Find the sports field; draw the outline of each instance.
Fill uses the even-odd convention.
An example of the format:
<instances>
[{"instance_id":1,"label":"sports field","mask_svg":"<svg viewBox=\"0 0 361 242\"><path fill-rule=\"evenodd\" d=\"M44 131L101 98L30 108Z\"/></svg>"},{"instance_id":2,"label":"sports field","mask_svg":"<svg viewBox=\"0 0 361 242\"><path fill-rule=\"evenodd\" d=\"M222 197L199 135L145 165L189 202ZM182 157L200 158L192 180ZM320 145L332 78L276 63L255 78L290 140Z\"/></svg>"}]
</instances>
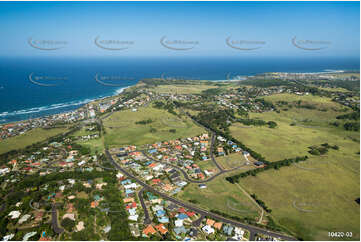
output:
<instances>
[{"instance_id":1,"label":"sports field","mask_svg":"<svg viewBox=\"0 0 361 242\"><path fill-rule=\"evenodd\" d=\"M110 147L133 144L134 145L140 145L153 143L159 141L164 141L179 138L196 136L206 131L202 128L195 125L190 119L185 116L180 118L166 111L150 107L142 107L135 112L128 110L116 112L104 120L103 123L106 132L105 137L105 145ZM142 124L136 124L136 122L142 121L152 119L152 123ZM170 132L170 130L175 130L175 132Z\"/></svg>"}]
</instances>

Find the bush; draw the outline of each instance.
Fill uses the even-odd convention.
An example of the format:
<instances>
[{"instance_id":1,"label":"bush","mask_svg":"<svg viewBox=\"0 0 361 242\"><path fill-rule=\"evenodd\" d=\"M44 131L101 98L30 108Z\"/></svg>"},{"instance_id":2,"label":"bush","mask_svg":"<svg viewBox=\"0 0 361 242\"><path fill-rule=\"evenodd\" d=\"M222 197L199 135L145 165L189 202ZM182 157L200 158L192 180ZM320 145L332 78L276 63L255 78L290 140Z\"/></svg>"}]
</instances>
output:
<instances>
[{"instance_id":1,"label":"bush","mask_svg":"<svg viewBox=\"0 0 361 242\"><path fill-rule=\"evenodd\" d=\"M75 225L75 221L72 220L68 218L66 218L61 221L61 226L65 229L70 232L71 231L72 231Z\"/></svg>"}]
</instances>

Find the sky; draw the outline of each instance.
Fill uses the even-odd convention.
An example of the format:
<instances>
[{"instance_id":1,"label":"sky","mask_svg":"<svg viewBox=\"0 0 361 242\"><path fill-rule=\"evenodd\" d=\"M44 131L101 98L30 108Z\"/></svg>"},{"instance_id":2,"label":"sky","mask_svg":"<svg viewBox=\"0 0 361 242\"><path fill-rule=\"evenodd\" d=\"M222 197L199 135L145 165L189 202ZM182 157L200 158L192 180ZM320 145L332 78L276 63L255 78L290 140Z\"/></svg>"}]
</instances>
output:
<instances>
[{"instance_id":1,"label":"sky","mask_svg":"<svg viewBox=\"0 0 361 242\"><path fill-rule=\"evenodd\" d=\"M44 56L100 57L119 56L204 56L322 56L359 57L360 49L360 2L166 2L0 2L0 56L18 57L23 56L31 57Z\"/></svg>"}]
</instances>

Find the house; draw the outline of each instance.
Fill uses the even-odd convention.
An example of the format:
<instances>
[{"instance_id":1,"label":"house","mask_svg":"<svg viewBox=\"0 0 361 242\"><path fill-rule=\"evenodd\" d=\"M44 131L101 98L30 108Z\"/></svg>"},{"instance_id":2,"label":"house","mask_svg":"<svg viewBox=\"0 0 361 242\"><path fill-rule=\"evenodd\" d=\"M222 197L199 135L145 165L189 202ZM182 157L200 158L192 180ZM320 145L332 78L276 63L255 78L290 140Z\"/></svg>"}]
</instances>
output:
<instances>
[{"instance_id":1,"label":"house","mask_svg":"<svg viewBox=\"0 0 361 242\"><path fill-rule=\"evenodd\" d=\"M235 227L235 231L234 229L235 235L231 238L233 238L237 240L242 240L244 235L244 230L240 229L242 228Z\"/></svg>"},{"instance_id":2,"label":"house","mask_svg":"<svg viewBox=\"0 0 361 242\"><path fill-rule=\"evenodd\" d=\"M28 241L29 238L37 234L37 232L28 232L30 233L26 233L23 238L23 241Z\"/></svg>"},{"instance_id":3,"label":"house","mask_svg":"<svg viewBox=\"0 0 361 242\"><path fill-rule=\"evenodd\" d=\"M91 203L91 208L96 208L99 204L99 202L98 201L94 201L92 202Z\"/></svg>"},{"instance_id":4,"label":"house","mask_svg":"<svg viewBox=\"0 0 361 242\"><path fill-rule=\"evenodd\" d=\"M215 223L214 223L213 227L218 230L221 230L222 226L222 222L217 222Z\"/></svg>"},{"instance_id":5,"label":"house","mask_svg":"<svg viewBox=\"0 0 361 242\"><path fill-rule=\"evenodd\" d=\"M189 217L185 214L183 213L179 213L181 214L178 214L177 218L181 220L187 219Z\"/></svg>"},{"instance_id":6,"label":"house","mask_svg":"<svg viewBox=\"0 0 361 242\"><path fill-rule=\"evenodd\" d=\"M24 215L19 219L18 223L21 224L27 221L31 216L32 215L26 214Z\"/></svg>"},{"instance_id":7,"label":"house","mask_svg":"<svg viewBox=\"0 0 361 242\"><path fill-rule=\"evenodd\" d=\"M231 236L233 231L233 227L229 225L225 225L223 228L223 232L229 236Z\"/></svg>"},{"instance_id":8,"label":"house","mask_svg":"<svg viewBox=\"0 0 361 242\"><path fill-rule=\"evenodd\" d=\"M70 204L67 204L67 213L72 213L74 210L74 205L72 203L68 203Z\"/></svg>"},{"instance_id":9,"label":"house","mask_svg":"<svg viewBox=\"0 0 361 242\"><path fill-rule=\"evenodd\" d=\"M202 189L206 188L208 187L204 184L199 184L199 188Z\"/></svg>"},{"instance_id":10,"label":"house","mask_svg":"<svg viewBox=\"0 0 361 242\"><path fill-rule=\"evenodd\" d=\"M36 211L35 214L35 222L40 222L42 220L44 213L43 211Z\"/></svg>"},{"instance_id":11,"label":"house","mask_svg":"<svg viewBox=\"0 0 361 242\"><path fill-rule=\"evenodd\" d=\"M202 229L205 233L210 234L214 233L216 231L209 225L207 225L202 228Z\"/></svg>"},{"instance_id":12,"label":"house","mask_svg":"<svg viewBox=\"0 0 361 242\"><path fill-rule=\"evenodd\" d=\"M16 234L11 234L4 236L2 240L4 241L8 241L12 239L15 235Z\"/></svg>"},{"instance_id":13,"label":"house","mask_svg":"<svg viewBox=\"0 0 361 242\"><path fill-rule=\"evenodd\" d=\"M175 227L179 227L183 226L183 220L179 219L178 219L176 220L175 221Z\"/></svg>"},{"instance_id":14,"label":"house","mask_svg":"<svg viewBox=\"0 0 361 242\"><path fill-rule=\"evenodd\" d=\"M207 219L206 222L207 225L212 226L214 225L215 221L211 219Z\"/></svg>"},{"instance_id":15,"label":"house","mask_svg":"<svg viewBox=\"0 0 361 242\"><path fill-rule=\"evenodd\" d=\"M164 216L160 218L158 218L158 220L159 222L164 224L165 223L169 223L169 218L165 216Z\"/></svg>"},{"instance_id":16,"label":"house","mask_svg":"<svg viewBox=\"0 0 361 242\"><path fill-rule=\"evenodd\" d=\"M76 231L82 231L85 227L84 228L84 223L85 222L81 221L76 225Z\"/></svg>"},{"instance_id":17,"label":"house","mask_svg":"<svg viewBox=\"0 0 361 242\"><path fill-rule=\"evenodd\" d=\"M102 190L102 187L107 185L107 183L103 182L105 183L102 183L96 184L96 189Z\"/></svg>"},{"instance_id":18,"label":"house","mask_svg":"<svg viewBox=\"0 0 361 242\"><path fill-rule=\"evenodd\" d=\"M72 213L66 213L68 214L64 214L63 219L68 218L74 221L75 221L75 215Z\"/></svg>"},{"instance_id":19,"label":"house","mask_svg":"<svg viewBox=\"0 0 361 242\"><path fill-rule=\"evenodd\" d=\"M132 208L128 210L129 214L132 215L136 215L137 213L135 208Z\"/></svg>"},{"instance_id":20,"label":"house","mask_svg":"<svg viewBox=\"0 0 361 242\"><path fill-rule=\"evenodd\" d=\"M178 235L182 233L186 233L187 231L184 226L179 226L181 227L177 227L172 230Z\"/></svg>"},{"instance_id":21,"label":"house","mask_svg":"<svg viewBox=\"0 0 361 242\"><path fill-rule=\"evenodd\" d=\"M168 230L163 224L158 224L160 225L156 225L155 227L160 233L164 235L165 234L169 231Z\"/></svg>"},{"instance_id":22,"label":"house","mask_svg":"<svg viewBox=\"0 0 361 242\"><path fill-rule=\"evenodd\" d=\"M157 210L156 213L157 217L162 217L167 213L163 210Z\"/></svg>"},{"instance_id":23,"label":"house","mask_svg":"<svg viewBox=\"0 0 361 242\"><path fill-rule=\"evenodd\" d=\"M124 197L123 202L126 203L134 202L134 198L130 197L131 198L125 198Z\"/></svg>"},{"instance_id":24,"label":"house","mask_svg":"<svg viewBox=\"0 0 361 242\"><path fill-rule=\"evenodd\" d=\"M156 231L153 227L152 225L148 225L143 231L143 235L144 233L147 237L149 234L153 234L152 235L156 233Z\"/></svg>"},{"instance_id":25,"label":"house","mask_svg":"<svg viewBox=\"0 0 361 242\"><path fill-rule=\"evenodd\" d=\"M249 152L245 151L242 152L244 156L249 156L250 155Z\"/></svg>"},{"instance_id":26,"label":"house","mask_svg":"<svg viewBox=\"0 0 361 242\"><path fill-rule=\"evenodd\" d=\"M132 221L137 221L138 220L138 216L140 215L131 215L127 218Z\"/></svg>"},{"instance_id":27,"label":"house","mask_svg":"<svg viewBox=\"0 0 361 242\"><path fill-rule=\"evenodd\" d=\"M152 181L152 185L155 185L161 182L162 181L158 178L159 179L153 179Z\"/></svg>"},{"instance_id":28,"label":"house","mask_svg":"<svg viewBox=\"0 0 361 242\"><path fill-rule=\"evenodd\" d=\"M11 219L16 219L22 214L18 211L12 211L7 215L11 216Z\"/></svg>"}]
</instances>

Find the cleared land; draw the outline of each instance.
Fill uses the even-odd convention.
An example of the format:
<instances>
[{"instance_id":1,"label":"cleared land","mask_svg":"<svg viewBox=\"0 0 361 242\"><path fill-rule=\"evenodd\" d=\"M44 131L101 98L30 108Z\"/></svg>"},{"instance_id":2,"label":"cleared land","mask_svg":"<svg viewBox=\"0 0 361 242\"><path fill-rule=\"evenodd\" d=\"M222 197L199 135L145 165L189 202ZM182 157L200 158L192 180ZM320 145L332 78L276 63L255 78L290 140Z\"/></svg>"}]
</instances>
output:
<instances>
[{"instance_id":1,"label":"cleared land","mask_svg":"<svg viewBox=\"0 0 361 242\"><path fill-rule=\"evenodd\" d=\"M232 216L237 216L241 218L246 217L251 217L256 219L259 215L259 209L253 204L251 200L244 195L236 186L229 183L224 179L225 175L222 175L207 183L206 184L207 188L201 189L198 186L198 184L190 184L186 186L182 192L177 195L177 197L185 201L196 201L195 204L200 207L207 209L212 209L220 211L228 214Z\"/></svg>"},{"instance_id":2,"label":"cleared land","mask_svg":"<svg viewBox=\"0 0 361 242\"><path fill-rule=\"evenodd\" d=\"M63 133L67 131L67 128L59 128L47 129L37 128L27 132L24 134L9 138L1 141L0 146L0 153L4 153L9 151L12 150L24 148L29 145L42 141L43 141L50 137Z\"/></svg>"},{"instance_id":3,"label":"cleared land","mask_svg":"<svg viewBox=\"0 0 361 242\"><path fill-rule=\"evenodd\" d=\"M219 86L202 84L198 85L188 85L184 84L186 85L160 85L153 89L157 92L160 93L187 94L199 94L203 91L207 89L216 88Z\"/></svg>"},{"instance_id":4,"label":"cleared land","mask_svg":"<svg viewBox=\"0 0 361 242\"><path fill-rule=\"evenodd\" d=\"M274 121L279 125L273 129L263 126L246 126L239 123L233 124L230 128L232 135L243 143L261 154L267 159L271 161L275 161L287 158L292 158L298 156L307 155L308 147L312 145L319 145L327 142L333 145L346 146L353 139L359 140L357 132L352 132L346 131L341 127L336 128L328 123L336 120L336 116L348 112L335 111L331 109L340 110L344 108L340 105L333 102L326 98L307 96L302 97L294 95L277 95L266 97L265 99L274 101L284 100L288 100L288 102L302 100L315 105L319 107L328 108L327 112L316 109L310 110L311 109L297 108L293 107L279 113L274 112L258 113L251 113L250 117L254 119L259 118L266 121ZM353 152L359 151L357 148Z\"/></svg>"},{"instance_id":5,"label":"cleared land","mask_svg":"<svg viewBox=\"0 0 361 242\"><path fill-rule=\"evenodd\" d=\"M268 160L275 161L302 155L307 155L311 158L303 162L276 170L270 170L260 173L255 177L250 176L239 181L250 194L255 193L272 211L272 215L277 222L292 231L305 240L329 240L328 231L353 232L353 237L349 239L356 240L360 238L359 220L360 207L354 200L360 197L360 180L359 132L346 131L341 127L334 127L328 123L334 121L336 116L345 113L340 111L343 107L324 98L309 96L300 97L293 95L274 95L264 99L273 101L284 100L290 102L301 99L320 107L327 108L327 112L316 109L290 108L286 111L251 114L251 118L260 118L266 121L273 120L279 125L274 129L263 127L256 127L244 128L239 124L232 125L231 129L232 135L251 148L260 153ZM339 150L330 149L324 156L314 156L308 153L308 147L312 145L319 145L323 143L339 146ZM336 239L348 239L344 237Z\"/></svg>"},{"instance_id":6,"label":"cleared land","mask_svg":"<svg viewBox=\"0 0 361 242\"><path fill-rule=\"evenodd\" d=\"M111 146L130 145L128 144L140 145L153 143L159 141L164 141L184 137L189 137L201 134L206 131L204 129L194 124L190 119L185 116L180 118L164 110L157 109L149 107L138 108L138 111L134 112L130 110L116 112L106 119L103 122L106 131L105 140L105 145L111 147ZM142 121L152 119L152 122L147 124L136 124L136 122ZM175 133L169 131L175 129Z\"/></svg>"},{"instance_id":7,"label":"cleared land","mask_svg":"<svg viewBox=\"0 0 361 242\"><path fill-rule=\"evenodd\" d=\"M243 155L241 154L243 153L235 153L225 156L216 157L216 161L225 169L229 169L237 167L242 165L246 163L247 161Z\"/></svg>"}]
</instances>

